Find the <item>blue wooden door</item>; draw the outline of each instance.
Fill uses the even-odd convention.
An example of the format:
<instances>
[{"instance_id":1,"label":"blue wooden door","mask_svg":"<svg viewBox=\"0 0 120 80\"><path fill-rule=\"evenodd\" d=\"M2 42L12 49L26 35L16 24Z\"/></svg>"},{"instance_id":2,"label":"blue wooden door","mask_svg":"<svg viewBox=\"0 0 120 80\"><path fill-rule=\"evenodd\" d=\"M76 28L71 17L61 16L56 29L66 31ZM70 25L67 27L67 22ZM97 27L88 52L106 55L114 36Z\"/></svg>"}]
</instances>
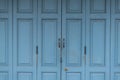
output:
<instances>
[{"instance_id":1,"label":"blue wooden door","mask_svg":"<svg viewBox=\"0 0 120 80\"><path fill-rule=\"evenodd\" d=\"M120 55L119 51L120 41L120 12L120 0L0 0L0 80L120 80Z\"/></svg>"},{"instance_id":2,"label":"blue wooden door","mask_svg":"<svg viewBox=\"0 0 120 80\"><path fill-rule=\"evenodd\" d=\"M61 75L62 79L60 80L85 80L85 57L84 53L85 39L85 1L83 0L62 0L62 71L61 69L62 73Z\"/></svg>"},{"instance_id":3,"label":"blue wooden door","mask_svg":"<svg viewBox=\"0 0 120 80\"><path fill-rule=\"evenodd\" d=\"M111 0L111 4L112 2L111 7L111 80L119 80L120 78L120 5L119 7L120 3L120 0Z\"/></svg>"},{"instance_id":4,"label":"blue wooden door","mask_svg":"<svg viewBox=\"0 0 120 80\"><path fill-rule=\"evenodd\" d=\"M60 49L61 45L61 0L38 0L38 40L37 42L39 47L38 54L39 52L38 56L38 60L37 75L37 80L61 80L60 72L61 66L60 59L61 51L61 47Z\"/></svg>"},{"instance_id":5,"label":"blue wooden door","mask_svg":"<svg viewBox=\"0 0 120 80\"><path fill-rule=\"evenodd\" d=\"M37 34L36 27L37 27L36 23L37 11L36 13L37 9L37 0L13 0L13 79L11 80L36 80L36 44L37 46L36 41L36 32Z\"/></svg>"},{"instance_id":6,"label":"blue wooden door","mask_svg":"<svg viewBox=\"0 0 120 80\"><path fill-rule=\"evenodd\" d=\"M110 80L110 0L87 0L86 7L87 7L86 14L86 44L87 48L86 59L86 80Z\"/></svg>"},{"instance_id":7,"label":"blue wooden door","mask_svg":"<svg viewBox=\"0 0 120 80\"><path fill-rule=\"evenodd\" d=\"M11 3L12 5L12 0L6 1L8 0L0 0L0 80L13 80L12 77L12 19L11 21L12 17L12 8Z\"/></svg>"}]
</instances>

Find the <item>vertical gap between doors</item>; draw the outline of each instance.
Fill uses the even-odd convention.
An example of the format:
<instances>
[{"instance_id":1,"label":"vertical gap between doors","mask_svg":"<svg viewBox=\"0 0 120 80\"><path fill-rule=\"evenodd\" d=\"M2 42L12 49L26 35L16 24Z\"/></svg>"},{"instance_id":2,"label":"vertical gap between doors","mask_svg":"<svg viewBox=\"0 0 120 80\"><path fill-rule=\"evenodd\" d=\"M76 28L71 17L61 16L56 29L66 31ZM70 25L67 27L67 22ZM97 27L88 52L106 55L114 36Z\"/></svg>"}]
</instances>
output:
<instances>
[{"instance_id":1,"label":"vertical gap between doors","mask_svg":"<svg viewBox=\"0 0 120 80\"><path fill-rule=\"evenodd\" d=\"M84 12L85 16L84 14L85 22L85 31L84 29L85 33L84 31L85 35L84 40L85 38L84 46L86 46L86 26L87 28L86 23L87 18L86 20L87 16L86 18L87 15L86 13L87 9L87 6L86 8L87 4L87 1L85 0L84 5L85 9ZM86 80L86 67L87 61L86 64L83 66L85 66L84 69L84 79ZM87 48L86 47L86 49L87 49ZM87 51L86 50L86 52L87 52ZM86 58L87 58L87 57L86 56Z\"/></svg>"},{"instance_id":2,"label":"vertical gap between doors","mask_svg":"<svg viewBox=\"0 0 120 80\"><path fill-rule=\"evenodd\" d=\"M35 5L36 3L37 6L36 7L37 9L36 10L37 12L35 13L37 16L36 18L35 16L36 20L36 27L37 25L36 30L36 44L35 49L37 46L39 51L39 48L38 44L39 45L38 43L38 5L39 1L37 0L36 1ZM38 63L39 59L38 56L39 58L39 52L38 53L37 55L36 53L36 57L38 61L36 63L36 80L38 80L38 67L39 61Z\"/></svg>"},{"instance_id":3,"label":"vertical gap between doors","mask_svg":"<svg viewBox=\"0 0 120 80\"><path fill-rule=\"evenodd\" d=\"M60 35L61 39L61 43L62 43L62 39L63 35L62 37L62 0L61 0L60 4L61 2L60 7L61 5L61 13L60 11L61 19L61 37ZM61 61L60 63L60 80L62 80L62 63ZM61 60L62 58L62 46L61 44L60 52L60 62Z\"/></svg>"}]
</instances>

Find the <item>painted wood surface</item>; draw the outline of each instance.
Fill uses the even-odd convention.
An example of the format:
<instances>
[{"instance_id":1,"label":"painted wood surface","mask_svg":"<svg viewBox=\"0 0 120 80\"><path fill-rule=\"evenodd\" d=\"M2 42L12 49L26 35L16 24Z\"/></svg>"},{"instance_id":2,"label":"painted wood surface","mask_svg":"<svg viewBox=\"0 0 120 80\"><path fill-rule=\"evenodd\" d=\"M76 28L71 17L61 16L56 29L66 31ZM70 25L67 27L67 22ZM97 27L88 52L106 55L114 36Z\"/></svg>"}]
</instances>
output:
<instances>
[{"instance_id":1,"label":"painted wood surface","mask_svg":"<svg viewBox=\"0 0 120 80\"><path fill-rule=\"evenodd\" d=\"M0 80L120 80L120 50L119 51L120 42L119 44L120 38L120 27L119 29L120 23L120 8L119 3L120 5L120 0L0 0ZM38 50L36 49L38 45Z\"/></svg>"}]
</instances>

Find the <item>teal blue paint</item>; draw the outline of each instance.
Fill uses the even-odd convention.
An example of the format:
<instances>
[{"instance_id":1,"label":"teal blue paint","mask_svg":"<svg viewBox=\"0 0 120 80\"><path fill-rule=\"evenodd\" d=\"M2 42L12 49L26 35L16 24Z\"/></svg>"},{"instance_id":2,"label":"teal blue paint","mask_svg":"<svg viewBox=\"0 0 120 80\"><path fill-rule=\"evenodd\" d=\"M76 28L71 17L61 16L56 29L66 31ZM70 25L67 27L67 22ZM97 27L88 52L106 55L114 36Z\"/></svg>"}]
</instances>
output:
<instances>
[{"instance_id":1,"label":"teal blue paint","mask_svg":"<svg viewBox=\"0 0 120 80\"><path fill-rule=\"evenodd\" d=\"M119 29L120 23L120 5L119 7L120 1L118 0L1 0L0 3L0 80L119 80L120 78L120 54L119 56L120 51L119 47L120 43L120 27Z\"/></svg>"}]
</instances>

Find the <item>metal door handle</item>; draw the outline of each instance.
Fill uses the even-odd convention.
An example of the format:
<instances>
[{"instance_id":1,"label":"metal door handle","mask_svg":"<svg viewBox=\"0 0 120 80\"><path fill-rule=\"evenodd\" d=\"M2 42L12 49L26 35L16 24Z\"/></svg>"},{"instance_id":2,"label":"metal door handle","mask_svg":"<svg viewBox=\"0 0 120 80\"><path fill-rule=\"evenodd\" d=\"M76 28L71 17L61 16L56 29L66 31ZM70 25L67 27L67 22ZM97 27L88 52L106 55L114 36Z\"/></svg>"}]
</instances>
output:
<instances>
[{"instance_id":1,"label":"metal door handle","mask_svg":"<svg viewBox=\"0 0 120 80\"><path fill-rule=\"evenodd\" d=\"M36 46L36 67L38 64L38 46Z\"/></svg>"},{"instance_id":2,"label":"metal door handle","mask_svg":"<svg viewBox=\"0 0 120 80\"><path fill-rule=\"evenodd\" d=\"M86 55L86 45L84 48L84 55Z\"/></svg>"},{"instance_id":3,"label":"metal door handle","mask_svg":"<svg viewBox=\"0 0 120 80\"><path fill-rule=\"evenodd\" d=\"M63 48L65 48L65 39L63 37Z\"/></svg>"},{"instance_id":4,"label":"metal door handle","mask_svg":"<svg viewBox=\"0 0 120 80\"><path fill-rule=\"evenodd\" d=\"M86 45L84 48L84 60L86 66Z\"/></svg>"},{"instance_id":5,"label":"metal door handle","mask_svg":"<svg viewBox=\"0 0 120 80\"><path fill-rule=\"evenodd\" d=\"M61 48L61 39L59 37L58 42L58 47Z\"/></svg>"}]
</instances>

